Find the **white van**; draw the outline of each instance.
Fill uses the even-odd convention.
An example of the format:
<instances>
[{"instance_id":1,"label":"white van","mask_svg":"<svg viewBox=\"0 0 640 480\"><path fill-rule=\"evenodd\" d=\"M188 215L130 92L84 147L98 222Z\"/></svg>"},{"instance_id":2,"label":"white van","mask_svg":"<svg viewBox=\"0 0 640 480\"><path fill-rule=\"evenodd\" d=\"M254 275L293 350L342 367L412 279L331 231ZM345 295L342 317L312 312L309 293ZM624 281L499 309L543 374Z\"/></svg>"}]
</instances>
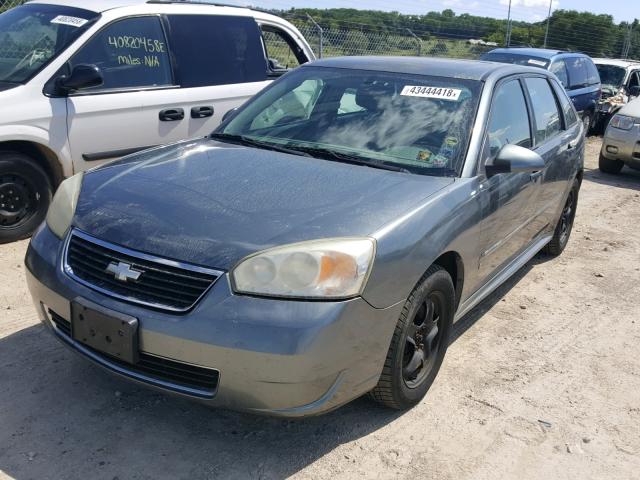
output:
<instances>
[{"instance_id":1,"label":"white van","mask_svg":"<svg viewBox=\"0 0 640 480\"><path fill-rule=\"evenodd\" d=\"M0 15L0 244L28 236L43 220L54 190L64 178L83 170L153 146L206 135L218 125L225 113L241 104L290 68L314 59L313 52L298 30L283 18L246 8L155 0L45 0L25 3Z\"/></svg>"}]
</instances>

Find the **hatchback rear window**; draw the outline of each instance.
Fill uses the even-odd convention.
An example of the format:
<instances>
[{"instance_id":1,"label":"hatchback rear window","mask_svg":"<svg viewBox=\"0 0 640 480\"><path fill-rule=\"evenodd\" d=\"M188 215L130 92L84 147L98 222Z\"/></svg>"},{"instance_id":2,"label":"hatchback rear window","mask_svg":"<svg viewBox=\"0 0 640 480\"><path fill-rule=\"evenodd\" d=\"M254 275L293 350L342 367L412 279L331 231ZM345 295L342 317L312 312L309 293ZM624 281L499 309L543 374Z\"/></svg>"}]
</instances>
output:
<instances>
[{"instance_id":1,"label":"hatchback rear window","mask_svg":"<svg viewBox=\"0 0 640 480\"><path fill-rule=\"evenodd\" d=\"M168 17L170 28L170 45L177 62L177 75L179 84L183 87L197 87L254 82L266 80L268 71L260 29L253 18L243 17L208 15L171 15Z\"/></svg>"}]
</instances>

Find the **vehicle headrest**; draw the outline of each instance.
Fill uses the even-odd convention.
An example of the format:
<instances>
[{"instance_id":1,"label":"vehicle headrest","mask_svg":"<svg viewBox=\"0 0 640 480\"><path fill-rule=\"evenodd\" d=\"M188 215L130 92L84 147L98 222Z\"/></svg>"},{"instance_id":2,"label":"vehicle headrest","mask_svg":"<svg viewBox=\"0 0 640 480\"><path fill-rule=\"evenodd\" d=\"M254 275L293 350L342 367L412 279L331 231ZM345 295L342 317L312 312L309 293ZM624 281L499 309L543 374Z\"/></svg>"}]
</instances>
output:
<instances>
[{"instance_id":1,"label":"vehicle headrest","mask_svg":"<svg viewBox=\"0 0 640 480\"><path fill-rule=\"evenodd\" d=\"M362 84L357 90L355 100L356 104L364 108L369 111L377 111L378 109L379 101L383 98L392 98L395 93L395 85L390 82L374 81L372 82Z\"/></svg>"}]
</instances>

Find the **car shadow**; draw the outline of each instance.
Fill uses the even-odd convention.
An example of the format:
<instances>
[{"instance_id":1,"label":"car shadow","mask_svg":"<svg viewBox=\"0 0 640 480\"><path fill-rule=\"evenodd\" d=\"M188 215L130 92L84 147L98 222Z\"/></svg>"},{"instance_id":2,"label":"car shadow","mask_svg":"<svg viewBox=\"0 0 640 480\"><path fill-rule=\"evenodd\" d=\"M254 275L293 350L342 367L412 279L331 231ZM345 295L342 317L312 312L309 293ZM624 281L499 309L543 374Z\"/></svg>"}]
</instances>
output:
<instances>
[{"instance_id":1,"label":"car shadow","mask_svg":"<svg viewBox=\"0 0 640 480\"><path fill-rule=\"evenodd\" d=\"M34 478L97 479L222 478L226 479L265 478L286 478L296 473L342 444L368 435L398 419L403 413L386 409L363 397L326 415L296 420L270 418L211 408L183 399L155 392L122 380L83 360L64 347L39 324L19 331L0 340L0 419L0 471L17 480ZM538 254L483 302L454 325L452 343L461 337L494 305L535 266L551 257Z\"/></svg>"},{"instance_id":2,"label":"car shadow","mask_svg":"<svg viewBox=\"0 0 640 480\"><path fill-rule=\"evenodd\" d=\"M619 174L609 174L601 172L598 168L591 169L585 168L583 180L595 183L638 191L640 191L640 171L625 166Z\"/></svg>"}]
</instances>

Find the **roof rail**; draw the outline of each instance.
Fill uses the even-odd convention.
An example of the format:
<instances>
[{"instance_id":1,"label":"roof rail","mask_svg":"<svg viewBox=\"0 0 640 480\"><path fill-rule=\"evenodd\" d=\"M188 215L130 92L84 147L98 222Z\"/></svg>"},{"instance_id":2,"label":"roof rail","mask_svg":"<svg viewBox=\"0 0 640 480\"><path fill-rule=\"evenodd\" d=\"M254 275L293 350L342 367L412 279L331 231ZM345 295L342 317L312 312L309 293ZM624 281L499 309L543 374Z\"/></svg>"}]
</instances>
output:
<instances>
[{"instance_id":1,"label":"roof rail","mask_svg":"<svg viewBox=\"0 0 640 480\"><path fill-rule=\"evenodd\" d=\"M273 12L266 9L262 9L247 5L243 5L231 4L217 1L213 0L147 0L146 4L187 4L206 5L210 6L225 7L240 8L266 13L273 14Z\"/></svg>"}]
</instances>

